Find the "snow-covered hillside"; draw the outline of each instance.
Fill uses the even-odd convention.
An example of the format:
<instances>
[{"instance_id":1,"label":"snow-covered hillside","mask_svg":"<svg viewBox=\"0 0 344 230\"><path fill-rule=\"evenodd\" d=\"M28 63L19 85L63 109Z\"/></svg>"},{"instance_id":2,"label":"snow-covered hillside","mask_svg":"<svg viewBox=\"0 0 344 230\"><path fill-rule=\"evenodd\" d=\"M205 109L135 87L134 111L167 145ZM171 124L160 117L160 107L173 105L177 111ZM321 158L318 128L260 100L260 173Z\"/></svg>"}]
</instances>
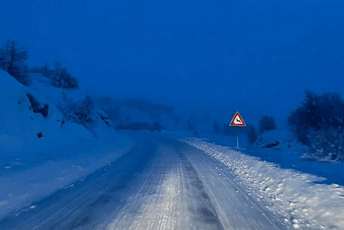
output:
<instances>
[{"instance_id":1,"label":"snow-covered hillside","mask_svg":"<svg viewBox=\"0 0 344 230\"><path fill-rule=\"evenodd\" d=\"M6 214L43 197L91 173L109 163L129 150L135 143L126 135L117 134L107 119L107 115L99 109L94 108L92 116L93 122L88 130L81 125L66 121L62 114L56 107L63 90L57 89L44 82L35 82L34 78L32 87L23 86L15 79L0 69L0 218Z\"/></svg>"},{"instance_id":2,"label":"snow-covered hillside","mask_svg":"<svg viewBox=\"0 0 344 230\"><path fill-rule=\"evenodd\" d=\"M152 124L156 122L159 122L165 130L181 132L190 132L198 136L208 136L214 132L214 123L219 124L220 132L222 133L223 126L227 126L230 121L231 117L226 114L219 114L213 111L205 110L194 110L191 108L187 108L173 107L156 103L151 101L135 98L129 98L123 99L108 97L101 97L96 100L96 105L107 113L112 121L114 127L118 126L119 124L144 123Z\"/></svg>"},{"instance_id":3,"label":"snow-covered hillside","mask_svg":"<svg viewBox=\"0 0 344 230\"><path fill-rule=\"evenodd\" d=\"M54 103L50 103L48 99L30 88L23 86L12 77L0 69L0 152L7 154L16 154L22 151L36 151L57 145L72 143L76 140L87 140L93 138L92 134L82 126L65 121L61 113L56 108Z\"/></svg>"},{"instance_id":4,"label":"snow-covered hillside","mask_svg":"<svg viewBox=\"0 0 344 230\"><path fill-rule=\"evenodd\" d=\"M66 89L54 87L51 83L49 79L40 74L36 73L32 73L28 75L33 83L28 87L35 92L43 96L52 104L57 107L61 103L63 103L63 97L65 96L69 99L75 101L79 101L84 99L87 94L88 93L80 89ZM96 137L105 137L109 135L109 134L113 132L113 128L112 123L108 118L106 113L96 106L92 111L91 117L93 122L87 127L90 132Z\"/></svg>"}]
</instances>

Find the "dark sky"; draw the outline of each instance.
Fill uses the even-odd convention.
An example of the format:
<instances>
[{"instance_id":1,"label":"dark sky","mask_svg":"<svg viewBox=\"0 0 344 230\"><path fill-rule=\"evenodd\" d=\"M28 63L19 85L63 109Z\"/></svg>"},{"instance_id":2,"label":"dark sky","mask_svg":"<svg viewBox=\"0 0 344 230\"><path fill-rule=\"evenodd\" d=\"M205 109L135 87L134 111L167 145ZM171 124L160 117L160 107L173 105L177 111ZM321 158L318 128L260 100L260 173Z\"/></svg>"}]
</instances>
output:
<instances>
[{"instance_id":1,"label":"dark sky","mask_svg":"<svg viewBox=\"0 0 344 230\"><path fill-rule=\"evenodd\" d=\"M106 0L88 1L82 0L0 0L0 43L9 38L15 39L29 50L29 66L39 66L46 62L52 63L58 59L79 79L83 89L99 95L134 96L183 107L191 105L211 111L225 110L232 111L242 111L250 119L266 114L287 116L288 112L300 103L305 89L321 92L344 91L344 1L294 0L283 1L269 0L215 0L209 1L197 0L126 0L122 1Z\"/></svg>"}]
</instances>

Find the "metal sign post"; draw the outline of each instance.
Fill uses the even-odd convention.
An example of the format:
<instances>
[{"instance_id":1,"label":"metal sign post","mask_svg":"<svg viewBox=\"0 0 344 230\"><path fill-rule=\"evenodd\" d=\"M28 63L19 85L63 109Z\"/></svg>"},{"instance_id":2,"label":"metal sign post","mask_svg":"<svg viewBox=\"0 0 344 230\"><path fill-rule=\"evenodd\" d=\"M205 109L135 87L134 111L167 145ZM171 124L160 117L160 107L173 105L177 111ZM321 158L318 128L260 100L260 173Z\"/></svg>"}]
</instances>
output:
<instances>
[{"instance_id":1,"label":"metal sign post","mask_svg":"<svg viewBox=\"0 0 344 230\"><path fill-rule=\"evenodd\" d=\"M229 124L229 126L241 126L245 127L246 125L246 124L243 119L239 113L240 112L236 112L231 121ZM237 131L237 148L239 148L239 135Z\"/></svg>"},{"instance_id":2,"label":"metal sign post","mask_svg":"<svg viewBox=\"0 0 344 230\"><path fill-rule=\"evenodd\" d=\"M237 134L237 148L239 148L239 140L238 131Z\"/></svg>"}]
</instances>

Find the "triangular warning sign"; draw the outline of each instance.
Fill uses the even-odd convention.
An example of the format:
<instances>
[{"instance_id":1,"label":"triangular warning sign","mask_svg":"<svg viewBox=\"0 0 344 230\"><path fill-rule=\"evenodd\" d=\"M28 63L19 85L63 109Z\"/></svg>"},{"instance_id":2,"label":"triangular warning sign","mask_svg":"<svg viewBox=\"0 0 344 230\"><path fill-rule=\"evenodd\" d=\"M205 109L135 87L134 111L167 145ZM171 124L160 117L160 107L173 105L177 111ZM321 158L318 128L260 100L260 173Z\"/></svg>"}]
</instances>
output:
<instances>
[{"instance_id":1,"label":"triangular warning sign","mask_svg":"<svg viewBox=\"0 0 344 230\"><path fill-rule=\"evenodd\" d=\"M229 125L230 126L246 126L246 124L243 119L239 113L240 112L236 112L231 121Z\"/></svg>"}]
</instances>

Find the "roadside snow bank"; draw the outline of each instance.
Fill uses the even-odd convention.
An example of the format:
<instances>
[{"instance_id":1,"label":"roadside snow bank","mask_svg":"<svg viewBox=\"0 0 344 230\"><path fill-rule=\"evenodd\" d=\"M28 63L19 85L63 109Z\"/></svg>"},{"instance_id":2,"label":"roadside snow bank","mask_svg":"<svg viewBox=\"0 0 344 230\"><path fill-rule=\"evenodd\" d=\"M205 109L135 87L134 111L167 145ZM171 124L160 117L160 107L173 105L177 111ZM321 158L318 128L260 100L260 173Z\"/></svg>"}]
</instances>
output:
<instances>
[{"instance_id":1,"label":"roadside snow bank","mask_svg":"<svg viewBox=\"0 0 344 230\"><path fill-rule=\"evenodd\" d=\"M324 179L311 175L298 172L294 170L284 169L279 168L276 164L260 161L259 158L253 157L231 149L227 147L215 145L195 138L184 138L180 140L203 151L207 154L221 162L230 168L237 177L239 182L243 184L256 199L264 202L271 211L285 217L285 222L289 223L296 229L305 227L317 229L344 229L344 187L335 184L329 185L312 183L317 181L321 181Z\"/></svg>"},{"instance_id":2,"label":"roadside snow bank","mask_svg":"<svg viewBox=\"0 0 344 230\"><path fill-rule=\"evenodd\" d=\"M135 143L130 137L122 135L113 134L109 139L86 141L79 141L69 146L62 146L53 150L40 153L52 156L50 160L41 163L27 169L14 172L9 175L0 177L0 219L10 212L16 211L50 194L59 189L63 189L67 185L72 186L74 182L81 179L91 173L110 163L131 149ZM35 155L26 155L31 160L39 159L38 153ZM63 155L63 159L59 158L59 155ZM20 160L24 160L22 157Z\"/></svg>"}]
</instances>

